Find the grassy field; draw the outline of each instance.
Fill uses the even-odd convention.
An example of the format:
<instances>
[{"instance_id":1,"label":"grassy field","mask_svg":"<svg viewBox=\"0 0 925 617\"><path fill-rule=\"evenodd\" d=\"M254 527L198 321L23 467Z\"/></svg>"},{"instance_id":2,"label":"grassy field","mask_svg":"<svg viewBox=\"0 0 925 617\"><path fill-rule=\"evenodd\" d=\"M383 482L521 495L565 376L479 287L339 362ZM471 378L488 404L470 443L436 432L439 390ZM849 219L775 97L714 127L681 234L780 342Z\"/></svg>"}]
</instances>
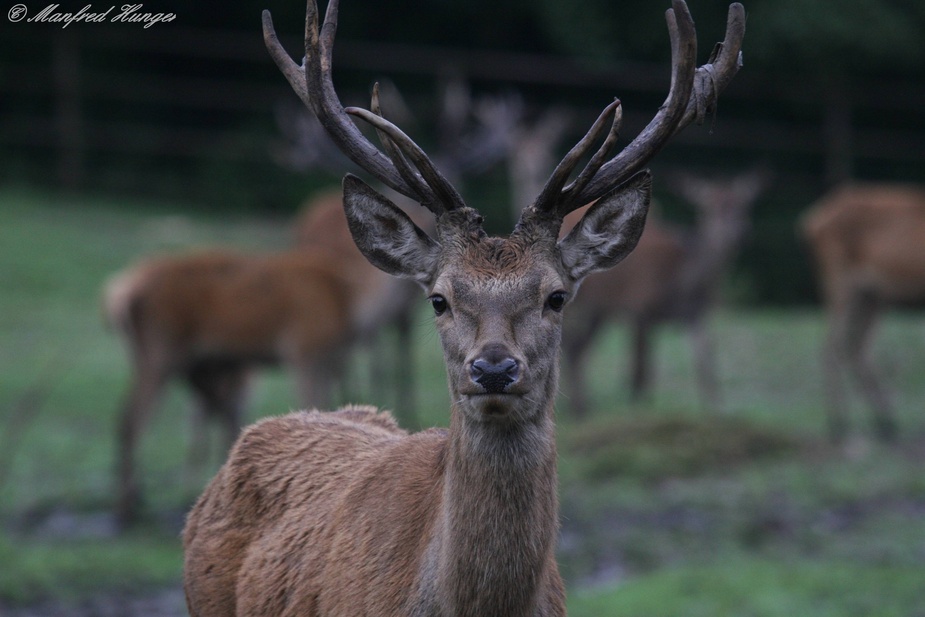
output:
<instances>
[{"instance_id":1,"label":"grassy field","mask_svg":"<svg viewBox=\"0 0 925 617\"><path fill-rule=\"evenodd\" d=\"M666 327L657 338L657 392L643 405L629 406L623 386L627 375L624 332L612 327L602 339L590 366L595 414L581 425L568 418L566 399L560 405L561 494L563 522L559 564L569 584L570 614L577 616L660 616L925 615L925 319L913 314L889 316L878 335L876 357L896 396L903 432L901 442L889 448L868 440L868 417L856 400L851 411L855 436L845 448L830 448L824 438L818 351L823 322L816 311L725 311L714 321L726 413L720 416L700 410L691 367L691 352L683 331ZM141 457L146 495L146 524L130 534L114 535L111 518L114 419L129 374L121 344L102 324L98 295L107 276L141 256L206 245L233 245L246 250L271 250L289 244L286 221L183 216L183 205L64 198L3 189L0 198L0 609L38 604L77 605L105 595L138 596L177 586L182 560L178 537L184 511L208 475L190 477L185 467L190 422L189 401L183 389L173 387L144 437ZM448 404L440 350L425 310L416 331L421 426L446 424ZM296 405L288 379L271 371L260 378L252 398L251 418L288 411ZM374 356L366 352L355 362L360 402L392 403L389 396L371 396L362 385Z\"/></svg>"}]
</instances>

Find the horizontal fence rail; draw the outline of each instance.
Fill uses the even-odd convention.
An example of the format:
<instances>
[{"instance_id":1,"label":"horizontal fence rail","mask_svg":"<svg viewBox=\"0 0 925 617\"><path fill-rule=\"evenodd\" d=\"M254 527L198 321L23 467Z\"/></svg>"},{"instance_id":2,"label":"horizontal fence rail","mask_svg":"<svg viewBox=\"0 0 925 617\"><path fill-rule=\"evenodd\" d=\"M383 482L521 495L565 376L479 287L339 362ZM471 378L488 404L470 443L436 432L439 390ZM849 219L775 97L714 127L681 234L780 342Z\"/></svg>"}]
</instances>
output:
<instances>
[{"instance_id":1,"label":"horizontal fence rail","mask_svg":"<svg viewBox=\"0 0 925 617\"><path fill-rule=\"evenodd\" d=\"M57 32L45 41L13 34L2 45L11 50L0 65L0 95L4 111L0 126L0 145L11 154L22 148L35 150L46 160L59 161L93 151L108 151L128 156L205 157L256 160L267 157L267 143L277 136L270 130L247 139L233 139L245 127L271 127L274 105L293 96L266 54L258 31L251 33L196 30L173 27L168 31L145 30L144 35L118 28ZM894 81L866 83L828 97L801 77L758 75L745 69L723 97L713 132L687 131L677 142L703 149L750 151L754 156L798 154L851 159L824 162L822 168L853 167L852 161L867 159L925 163L925 120L913 125L925 106L925 84ZM596 114L604 92L624 98L661 96L667 89L667 66L631 62L612 69L590 69L569 58L491 51L411 47L407 45L342 41L337 48L338 75L439 77L451 70L487 87L540 88L564 91L569 104L577 105L582 115ZM627 103L627 126L631 128L649 114L647 109L635 114ZM883 125L883 115L910 119L900 124ZM76 169L66 174L79 181L85 170ZM123 57L125 67L113 66L112 55ZM299 40L285 40L290 51L299 49ZM182 74L171 70L181 63L186 65ZM790 111L795 105L802 108L798 116Z\"/></svg>"}]
</instances>

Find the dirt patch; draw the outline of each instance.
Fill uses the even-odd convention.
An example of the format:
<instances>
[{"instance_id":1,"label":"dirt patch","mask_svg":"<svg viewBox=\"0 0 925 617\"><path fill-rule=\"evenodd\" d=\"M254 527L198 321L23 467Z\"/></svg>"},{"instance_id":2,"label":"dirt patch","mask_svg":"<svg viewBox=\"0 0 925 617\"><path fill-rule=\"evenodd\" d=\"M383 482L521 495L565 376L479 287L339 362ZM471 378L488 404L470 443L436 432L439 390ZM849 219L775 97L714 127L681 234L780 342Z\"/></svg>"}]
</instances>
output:
<instances>
[{"instance_id":1,"label":"dirt patch","mask_svg":"<svg viewBox=\"0 0 925 617\"><path fill-rule=\"evenodd\" d=\"M673 477L690 477L716 469L728 469L734 466L793 453L802 447L797 440L778 432L751 424L743 419L724 416L714 416L695 419L677 416L614 418L588 424L577 429L569 438L566 445L581 475L589 480L608 479L619 476L631 476L644 480L657 481Z\"/></svg>"},{"instance_id":2,"label":"dirt patch","mask_svg":"<svg viewBox=\"0 0 925 617\"><path fill-rule=\"evenodd\" d=\"M19 608L0 607L0 613L6 617L187 617L187 613L182 589L177 587L164 589L142 595L108 594L97 596L74 603L55 601Z\"/></svg>"}]
</instances>

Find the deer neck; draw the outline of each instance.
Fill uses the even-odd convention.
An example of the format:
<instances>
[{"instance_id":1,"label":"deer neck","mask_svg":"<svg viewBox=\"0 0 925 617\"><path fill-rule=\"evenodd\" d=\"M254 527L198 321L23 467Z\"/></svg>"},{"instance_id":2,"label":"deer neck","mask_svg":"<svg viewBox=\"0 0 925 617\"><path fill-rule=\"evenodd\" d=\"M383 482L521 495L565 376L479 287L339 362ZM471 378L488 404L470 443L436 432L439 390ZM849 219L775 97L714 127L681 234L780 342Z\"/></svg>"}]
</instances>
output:
<instances>
[{"instance_id":1,"label":"deer neck","mask_svg":"<svg viewBox=\"0 0 925 617\"><path fill-rule=\"evenodd\" d=\"M534 614L554 551L558 525L556 451L551 399L528 424L477 423L457 409L453 409L446 463L442 510L436 530L434 560L437 603L446 615L505 615L511 617Z\"/></svg>"},{"instance_id":2,"label":"deer neck","mask_svg":"<svg viewBox=\"0 0 925 617\"><path fill-rule=\"evenodd\" d=\"M714 234L706 226L702 226L693 240L689 250L689 258L685 260L685 265L682 275L682 282L683 292L689 295L702 295L707 298L713 295L729 265L733 260L740 244L742 237L738 234Z\"/></svg>"}]
</instances>

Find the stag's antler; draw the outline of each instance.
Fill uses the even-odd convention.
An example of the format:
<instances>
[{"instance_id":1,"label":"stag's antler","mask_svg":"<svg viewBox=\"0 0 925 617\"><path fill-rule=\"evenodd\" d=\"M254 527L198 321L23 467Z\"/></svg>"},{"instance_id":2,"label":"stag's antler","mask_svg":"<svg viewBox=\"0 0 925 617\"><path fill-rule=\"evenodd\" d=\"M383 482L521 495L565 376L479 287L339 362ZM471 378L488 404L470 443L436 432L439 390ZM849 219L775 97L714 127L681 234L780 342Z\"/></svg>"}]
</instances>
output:
<instances>
[{"instance_id":1,"label":"stag's antler","mask_svg":"<svg viewBox=\"0 0 925 617\"><path fill-rule=\"evenodd\" d=\"M696 69L696 34L691 16L684 0L673 0L673 8L665 12L671 42L672 64L671 86L667 99L649 125L629 144L611 160L604 162L614 144L621 121L620 102L616 101L607 107L584 138L570 151L556 169L532 207L535 213L560 217L602 196L641 170L673 135L696 119L700 123L715 106L719 95L741 66L741 46L744 35L745 21L744 7L738 3L730 4L724 41L716 46L708 64ZM565 185L575 167L598 138L611 115L613 119L610 134L573 183Z\"/></svg>"},{"instance_id":2,"label":"stag's antler","mask_svg":"<svg viewBox=\"0 0 925 617\"><path fill-rule=\"evenodd\" d=\"M461 196L440 173L423 151L397 127L383 118L378 109L378 92L373 93L373 113L355 108L345 109L337 97L331 75L333 44L337 26L338 0L330 0L323 24L319 32L317 4L314 0L307 2L305 38L305 59L303 65L297 65L282 47L275 31L269 11L264 10L262 17L265 43L272 57L299 97L315 114L331 138L351 160L388 186L400 193L417 201L438 215L445 211L464 205ZM364 137L347 114L357 115L376 127L388 155L384 154ZM408 166L405 156L412 161L417 171Z\"/></svg>"},{"instance_id":3,"label":"stag's antler","mask_svg":"<svg viewBox=\"0 0 925 617\"><path fill-rule=\"evenodd\" d=\"M641 170L673 135L695 120L699 123L715 107L718 96L741 66L741 48L745 26L745 8L739 3L730 4L724 41L716 46L708 64L696 69L696 36L693 21L684 0L672 0L673 8L666 12L672 55L671 85L667 99L649 125L617 155L609 160L623 118L619 100L608 105L586 135L563 159L532 206L524 211L524 216L560 220L568 213L602 196ZM336 94L331 77L333 42L337 24L338 0L331 0L319 33L316 0L308 0L305 39L306 57L302 66L296 64L283 49L274 30L269 11L263 11L264 38L271 56L304 103L313 110L330 136L348 157L387 186L419 202L437 215L464 206L462 198L421 149L395 125L381 116L376 89L370 111L354 108L343 108ZM383 143L386 155L366 139L351 120L350 115L358 116L375 127ZM603 143L574 181L567 183L578 163L589 151L609 124L610 129Z\"/></svg>"}]
</instances>

